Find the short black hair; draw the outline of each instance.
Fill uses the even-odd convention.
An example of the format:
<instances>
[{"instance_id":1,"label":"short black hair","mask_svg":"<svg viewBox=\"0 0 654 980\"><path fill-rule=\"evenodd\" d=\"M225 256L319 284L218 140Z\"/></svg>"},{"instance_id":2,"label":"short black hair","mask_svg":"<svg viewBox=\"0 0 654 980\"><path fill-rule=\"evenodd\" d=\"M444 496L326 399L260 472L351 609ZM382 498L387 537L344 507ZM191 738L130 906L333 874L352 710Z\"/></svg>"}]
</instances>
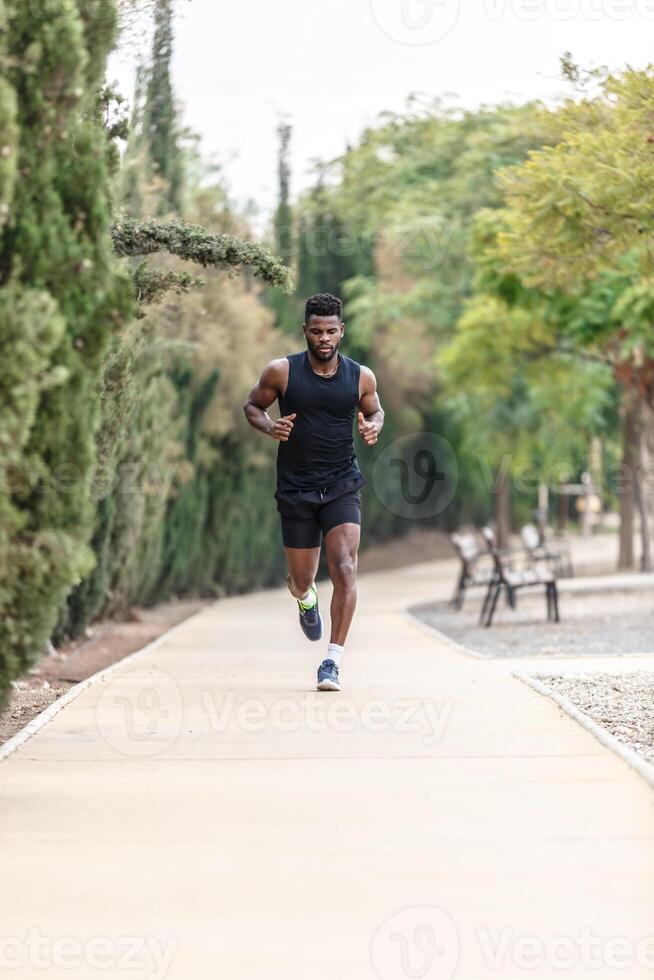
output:
<instances>
[{"instance_id":1,"label":"short black hair","mask_svg":"<svg viewBox=\"0 0 654 980\"><path fill-rule=\"evenodd\" d=\"M305 324L308 324L309 320L312 315L319 316L338 316L341 323L343 316L343 305L341 299L329 293L318 293L308 299L305 308Z\"/></svg>"}]
</instances>

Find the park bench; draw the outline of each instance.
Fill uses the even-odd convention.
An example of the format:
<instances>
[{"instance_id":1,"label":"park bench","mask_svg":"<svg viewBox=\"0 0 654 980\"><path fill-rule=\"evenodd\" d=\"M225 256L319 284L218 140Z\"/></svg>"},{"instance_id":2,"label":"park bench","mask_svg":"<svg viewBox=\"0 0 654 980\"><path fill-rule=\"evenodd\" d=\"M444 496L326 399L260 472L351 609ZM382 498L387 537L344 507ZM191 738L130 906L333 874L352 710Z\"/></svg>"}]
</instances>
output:
<instances>
[{"instance_id":1,"label":"park bench","mask_svg":"<svg viewBox=\"0 0 654 980\"><path fill-rule=\"evenodd\" d=\"M488 587L494 574L492 565L480 568L478 564L487 562L488 554L482 547L473 533L450 533L450 540L461 562L460 570L454 594L449 604L459 611L463 606L466 590L475 587Z\"/></svg>"},{"instance_id":2,"label":"park bench","mask_svg":"<svg viewBox=\"0 0 654 980\"><path fill-rule=\"evenodd\" d=\"M500 593L505 588L511 606L515 606L515 594L519 589L527 587L544 587L547 606L547 620L559 622L558 592L555 572L550 568L534 565L519 569L515 569L512 554L500 551L494 533L489 527L483 527L482 533L493 562L493 574L483 604L480 616L480 623L488 628L491 624Z\"/></svg>"},{"instance_id":3,"label":"park bench","mask_svg":"<svg viewBox=\"0 0 654 980\"><path fill-rule=\"evenodd\" d=\"M572 561L569 546L564 542L557 542L557 547L553 548L546 536L545 528L530 523L523 526L520 532L522 544L529 561L529 566L533 568L540 562L544 562L549 569L553 572L556 578L573 577Z\"/></svg>"}]
</instances>

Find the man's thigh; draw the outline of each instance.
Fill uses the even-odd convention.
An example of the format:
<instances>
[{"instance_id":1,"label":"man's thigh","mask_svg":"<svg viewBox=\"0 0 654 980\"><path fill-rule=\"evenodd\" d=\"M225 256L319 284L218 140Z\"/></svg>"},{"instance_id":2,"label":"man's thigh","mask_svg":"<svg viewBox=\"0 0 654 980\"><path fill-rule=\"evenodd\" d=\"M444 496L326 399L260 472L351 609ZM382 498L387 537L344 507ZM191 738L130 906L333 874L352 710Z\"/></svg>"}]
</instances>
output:
<instances>
[{"instance_id":1,"label":"man's thigh","mask_svg":"<svg viewBox=\"0 0 654 980\"><path fill-rule=\"evenodd\" d=\"M281 522L282 538L285 549L320 549L322 538L322 532L320 524L315 516L305 519L297 519L281 515Z\"/></svg>"},{"instance_id":2,"label":"man's thigh","mask_svg":"<svg viewBox=\"0 0 654 980\"><path fill-rule=\"evenodd\" d=\"M317 517L327 545L328 534L332 536L336 528L348 525L359 527L359 533L354 535L358 541L360 536L361 514L361 495L359 490L355 490L324 504L318 509ZM348 537L353 537L352 531Z\"/></svg>"},{"instance_id":3,"label":"man's thigh","mask_svg":"<svg viewBox=\"0 0 654 980\"><path fill-rule=\"evenodd\" d=\"M297 586L302 588L307 587L314 582L318 571L321 549L320 547L310 548L302 548L284 547L289 572L292 580Z\"/></svg>"},{"instance_id":4,"label":"man's thigh","mask_svg":"<svg viewBox=\"0 0 654 980\"><path fill-rule=\"evenodd\" d=\"M343 562L352 563L356 568L361 529L361 502L360 491L356 490L328 503L321 508L318 515L323 531L328 565L331 577Z\"/></svg>"},{"instance_id":5,"label":"man's thigh","mask_svg":"<svg viewBox=\"0 0 654 980\"><path fill-rule=\"evenodd\" d=\"M343 523L333 527L325 536L325 550L330 577L334 583L344 567L356 571L358 563L358 553L360 541L360 525L353 523Z\"/></svg>"}]
</instances>

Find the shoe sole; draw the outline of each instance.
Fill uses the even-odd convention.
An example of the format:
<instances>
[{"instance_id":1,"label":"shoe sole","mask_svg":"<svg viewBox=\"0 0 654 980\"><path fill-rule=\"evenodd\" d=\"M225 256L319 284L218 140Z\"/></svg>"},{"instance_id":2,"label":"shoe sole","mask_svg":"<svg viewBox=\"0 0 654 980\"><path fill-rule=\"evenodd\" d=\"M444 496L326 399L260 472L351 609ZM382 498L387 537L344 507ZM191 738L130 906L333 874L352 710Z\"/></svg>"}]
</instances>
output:
<instances>
[{"instance_id":1,"label":"shoe sole","mask_svg":"<svg viewBox=\"0 0 654 980\"><path fill-rule=\"evenodd\" d=\"M322 691L340 691L340 684L328 679L319 682L317 686L317 690Z\"/></svg>"}]
</instances>

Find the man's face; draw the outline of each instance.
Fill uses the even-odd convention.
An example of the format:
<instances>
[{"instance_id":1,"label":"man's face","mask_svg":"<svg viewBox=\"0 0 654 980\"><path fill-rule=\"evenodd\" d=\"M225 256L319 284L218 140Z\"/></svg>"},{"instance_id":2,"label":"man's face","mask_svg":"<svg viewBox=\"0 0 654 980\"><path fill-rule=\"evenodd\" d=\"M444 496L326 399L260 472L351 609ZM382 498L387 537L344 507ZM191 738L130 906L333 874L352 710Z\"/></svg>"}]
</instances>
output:
<instances>
[{"instance_id":1,"label":"man's face","mask_svg":"<svg viewBox=\"0 0 654 980\"><path fill-rule=\"evenodd\" d=\"M311 315L308 323L304 325L304 331L309 351L319 360L326 363L336 356L344 331L344 326L338 315L324 316Z\"/></svg>"}]
</instances>

